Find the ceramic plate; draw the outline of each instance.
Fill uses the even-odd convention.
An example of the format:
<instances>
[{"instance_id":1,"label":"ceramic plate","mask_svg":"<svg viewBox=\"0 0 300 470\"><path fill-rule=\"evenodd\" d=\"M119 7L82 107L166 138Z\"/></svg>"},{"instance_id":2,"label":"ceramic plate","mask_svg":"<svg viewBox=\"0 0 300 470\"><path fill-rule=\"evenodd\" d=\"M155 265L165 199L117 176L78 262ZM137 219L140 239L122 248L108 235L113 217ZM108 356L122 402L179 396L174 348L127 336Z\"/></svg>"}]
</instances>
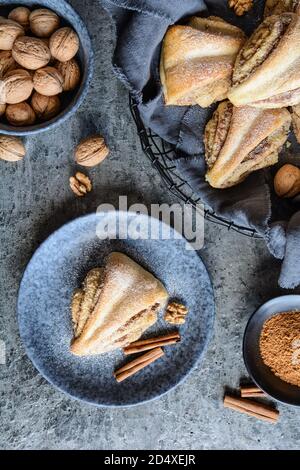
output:
<instances>
[{"instance_id":1,"label":"ceramic plate","mask_svg":"<svg viewBox=\"0 0 300 470\"><path fill-rule=\"evenodd\" d=\"M93 214L78 219L64 226L48 238L35 253L26 270L20 288L18 303L18 313L20 333L29 357L41 374L51 383L64 392L75 398L100 406L130 406L156 398L167 392L182 381L203 356L213 328L214 310L213 289L206 269L198 254L192 250L187 250L187 241L177 233L177 239L173 239L175 232L171 229L173 240L162 240L162 231L167 226L156 220L144 215L138 215L140 223L150 223L158 230L159 240L135 240L136 236L125 240L112 238L115 213L105 214L112 223L108 231L108 239L102 241L96 233L100 215ZM70 353L69 348L72 337L72 326L70 314L70 303L73 291L80 286L87 272L94 267L102 265L107 255L113 251L119 251L125 253L152 273L163 282L172 298L182 301L190 310L186 324L181 327L182 342L174 346L165 349L165 356L139 373L119 384L114 379L112 372L126 361L121 351L91 357L79 358ZM168 328L160 312L160 318L156 325L147 331L148 336L164 333L174 328ZM116 217L126 227L136 215L119 212Z\"/></svg>"},{"instance_id":2,"label":"ceramic plate","mask_svg":"<svg viewBox=\"0 0 300 470\"><path fill-rule=\"evenodd\" d=\"M300 388L296 386L287 383L283 381L272 372L270 368L266 366L263 362L259 352L259 344L261 332L265 321L274 315L281 312L286 312L296 310L300 311L300 295L287 295L272 299L261 306L252 316L249 321L245 331L243 350L245 364L250 375L256 384L270 396L277 400L291 405L300 406Z\"/></svg>"}]
</instances>

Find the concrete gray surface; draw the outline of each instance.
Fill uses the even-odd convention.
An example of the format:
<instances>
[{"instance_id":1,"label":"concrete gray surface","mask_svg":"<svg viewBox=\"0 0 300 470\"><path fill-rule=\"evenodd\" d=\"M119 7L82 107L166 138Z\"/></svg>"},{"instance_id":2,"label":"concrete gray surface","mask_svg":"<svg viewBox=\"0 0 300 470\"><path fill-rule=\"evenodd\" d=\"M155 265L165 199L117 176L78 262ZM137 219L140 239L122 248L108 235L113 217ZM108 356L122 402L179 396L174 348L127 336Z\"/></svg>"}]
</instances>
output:
<instances>
[{"instance_id":1,"label":"concrete gray surface","mask_svg":"<svg viewBox=\"0 0 300 470\"><path fill-rule=\"evenodd\" d=\"M19 338L16 316L16 302L19 283L24 269L38 245L56 228L74 217L93 211L102 202L116 203L119 194L129 195L130 202L173 202L177 201L167 193L158 176L142 154L134 125L129 112L127 92L113 76L110 61L113 45L113 35L111 23L96 0L72 0L72 4L80 13L89 27L96 53L96 71L90 92L79 112L59 129L27 140L28 155L24 161L17 164L0 163L1 171L0 190L1 250L0 339L7 343L7 365L0 365L0 423L1 427L0 448L8 449L298 449L300 440L300 410L278 404L281 413L280 422L273 426L222 408L223 389L238 387L240 378L246 377L241 351L243 333L249 315L263 302L283 292L276 286L280 264L271 258L263 242L251 240L208 223L205 228L205 245L202 256L211 274L216 296L216 320L214 336L205 360L182 385L158 401L130 409L97 409L70 399L54 389L40 376L27 358ZM76 199L69 190L68 179L75 169L72 156L74 145L81 138L96 130L105 135L112 151L110 156L101 166L90 171L94 186L93 194L82 200Z\"/></svg>"}]
</instances>

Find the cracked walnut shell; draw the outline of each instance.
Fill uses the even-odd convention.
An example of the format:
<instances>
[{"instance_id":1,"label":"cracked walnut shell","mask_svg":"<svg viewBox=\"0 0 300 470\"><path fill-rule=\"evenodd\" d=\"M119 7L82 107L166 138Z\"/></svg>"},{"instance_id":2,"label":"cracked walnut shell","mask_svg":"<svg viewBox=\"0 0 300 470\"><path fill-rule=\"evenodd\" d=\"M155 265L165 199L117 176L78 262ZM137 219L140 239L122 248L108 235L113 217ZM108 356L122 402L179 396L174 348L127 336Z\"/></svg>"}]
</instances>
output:
<instances>
[{"instance_id":1,"label":"cracked walnut shell","mask_svg":"<svg viewBox=\"0 0 300 470\"><path fill-rule=\"evenodd\" d=\"M0 16L0 50L12 50L15 40L20 36L24 36L25 32L22 26L18 23L9 19L4 18Z\"/></svg>"},{"instance_id":2,"label":"cracked walnut shell","mask_svg":"<svg viewBox=\"0 0 300 470\"><path fill-rule=\"evenodd\" d=\"M33 88L33 83L32 78L29 72L25 70L21 69L16 69L8 72L1 83L1 88L0 99L1 103L10 104L17 104L27 100L30 96L32 92Z\"/></svg>"},{"instance_id":3,"label":"cracked walnut shell","mask_svg":"<svg viewBox=\"0 0 300 470\"><path fill-rule=\"evenodd\" d=\"M90 178L86 175L80 172L77 172L75 176L70 178L69 183L70 181L70 186L75 195L79 197L83 197L84 196L88 193L92 191L92 184Z\"/></svg>"},{"instance_id":4,"label":"cracked walnut shell","mask_svg":"<svg viewBox=\"0 0 300 470\"><path fill-rule=\"evenodd\" d=\"M36 70L41 68L47 65L51 59L51 54L49 48L43 40L38 38L24 36L19 38L15 41L13 46L12 53L14 60L23 67L30 70Z\"/></svg>"},{"instance_id":5,"label":"cracked walnut shell","mask_svg":"<svg viewBox=\"0 0 300 470\"><path fill-rule=\"evenodd\" d=\"M241 16L243 15L250 10L253 6L253 0L229 0L229 7L232 8L237 16Z\"/></svg>"},{"instance_id":6,"label":"cracked walnut shell","mask_svg":"<svg viewBox=\"0 0 300 470\"><path fill-rule=\"evenodd\" d=\"M185 323L187 314L188 314L188 309L183 304L175 302L171 302L167 307L164 318L167 323L173 324L180 325Z\"/></svg>"},{"instance_id":7,"label":"cracked walnut shell","mask_svg":"<svg viewBox=\"0 0 300 470\"><path fill-rule=\"evenodd\" d=\"M44 38L48 38L59 28L60 24L60 19L56 13L51 10L44 8L34 10L31 14L29 18L30 22L30 27L33 34L39 37Z\"/></svg>"},{"instance_id":8,"label":"cracked walnut shell","mask_svg":"<svg viewBox=\"0 0 300 470\"><path fill-rule=\"evenodd\" d=\"M61 62L66 62L74 58L77 53L79 49L80 44L78 35L74 30L69 27L65 27L58 30L51 36L50 41L50 50L53 57Z\"/></svg>"},{"instance_id":9,"label":"cracked walnut shell","mask_svg":"<svg viewBox=\"0 0 300 470\"><path fill-rule=\"evenodd\" d=\"M19 127L26 126L30 126L34 124L36 120L36 116L35 113L29 104L25 102L22 103L9 105L8 105L6 109L6 118L9 123L13 126Z\"/></svg>"},{"instance_id":10,"label":"cracked walnut shell","mask_svg":"<svg viewBox=\"0 0 300 470\"><path fill-rule=\"evenodd\" d=\"M59 113L61 104L58 96L46 96L42 95L37 92L35 92L32 97L31 101L31 105L38 118L43 121L46 121L51 119Z\"/></svg>"},{"instance_id":11,"label":"cracked walnut shell","mask_svg":"<svg viewBox=\"0 0 300 470\"><path fill-rule=\"evenodd\" d=\"M13 162L21 160L25 157L26 151L23 142L19 138L11 136L7 136L1 135L0 138L0 159L10 162Z\"/></svg>"},{"instance_id":12,"label":"cracked walnut shell","mask_svg":"<svg viewBox=\"0 0 300 470\"><path fill-rule=\"evenodd\" d=\"M63 78L60 72L56 68L49 66L38 70L34 73L33 81L34 89L39 93L46 96L54 96L62 93L63 89Z\"/></svg>"},{"instance_id":13,"label":"cracked walnut shell","mask_svg":"<svg viewBox=\"0 0 300 470\"><path fill-rule=\"evenodd\" d=\"M109 149L106 145L104 138L100 136L93 136L85 139L81 141L81 142L77 147L75 153L75 159L78 164L82 166L91 167L95 166L99 164L107 157L109 153Z\"/></svg>"}]
</instances>

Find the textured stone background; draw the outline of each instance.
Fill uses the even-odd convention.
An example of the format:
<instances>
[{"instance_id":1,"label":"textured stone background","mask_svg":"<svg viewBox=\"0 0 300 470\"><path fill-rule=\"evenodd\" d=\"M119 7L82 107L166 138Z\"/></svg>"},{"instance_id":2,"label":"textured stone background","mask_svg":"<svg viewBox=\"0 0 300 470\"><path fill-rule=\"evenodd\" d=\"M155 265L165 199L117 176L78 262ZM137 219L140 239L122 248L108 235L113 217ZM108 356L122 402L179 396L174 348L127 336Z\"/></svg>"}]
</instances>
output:
<instances>
[{"instance_id":1,"label":"textured stone background","mask_svg":"<svg viewBox=\"0 0 300 470\"><path fill-rule=\"evenodd\" d=\"M0 447L4 449L270 449L299 449L300 436L299 421L300 411L280 404L281 421L275 427L222 408L222 399L225 387L237 387L240 379L246 375L241 353L242 336L249 315L263 302L276 295L283 293L276 285L280 264L271 258L262 242L247 239L211 224L206 224L206 240L202 255L211 274L215 289L217 313L214 336L204 363L182 385L158 401L131 409L102 410L71 400L51 387L37 372L28 360L20 343L16 318L16 302L19 283L24 269L38 245L56 228L72 218L94 210L102 202L117 202L118 194L128 194L131 202L176 202L166 191L158 176L142 154L128 107L128 93L112 74L110 60L113 47L112 26L96 0L72 0L72 4L80 13L89 27L96 53L96 73L88 96L78 114L58 129L27 141L28 155L24 162L12 165L1 161L0 202L1 233L0 312L0 338L7 342L7 366L0 366L0 422L1 428ZM75 169L72 157L72 151L77 140L96 130L105 135L112 150L111 155L100 167L89 171L94 183L94 193L83 200L74 199L68 187L68 178Z\"/></svg>"}]
</instances>

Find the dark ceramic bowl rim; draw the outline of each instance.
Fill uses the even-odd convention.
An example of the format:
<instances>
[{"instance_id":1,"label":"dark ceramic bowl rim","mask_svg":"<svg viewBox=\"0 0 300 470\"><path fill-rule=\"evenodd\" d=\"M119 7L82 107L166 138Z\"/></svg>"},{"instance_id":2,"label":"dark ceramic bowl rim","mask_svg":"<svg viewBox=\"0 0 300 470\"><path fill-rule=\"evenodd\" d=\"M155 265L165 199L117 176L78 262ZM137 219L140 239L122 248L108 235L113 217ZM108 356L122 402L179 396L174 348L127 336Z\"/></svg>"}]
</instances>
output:
<instances>
[{"instance_id":1,"label":"dark ceramic bowl rim","mask_svg":"<svg viewBox=\"0 0 300 470\"><path fill-rule=\"evenodd\" d=\"M106 409L107 408L116 409L125 408L123 409L131 408L150 403L163 397L186 381L187 379L201 363L206 354L213 335L215 320L215 294L210 274L204 262L197 252L199 260L203 265L211 285L213 304L213 309L211 319L211 325L201 352L196 359L194 363L182 376L179 381L166 390L150 398L124 405L97 404L91 400L81 398L57 385L42 368L38 366L28 350L27 346L24 342L19 328L19 332L21 340L27 356L42 377L43 377L57 390L70 398L80 402L88 404L94 407ZM83 221L95 216L95 213L90 213L78 217L67 222L50 234L38 247L25 267L21 280L18 292L17 309L18 326L19 324L19 297L26 271L29 265L45 243L47 243L49 239L56 236L56 233L79 220L80 219ZM136 213L127 210L128 215ZM160 224L165 225L164 221L159 221ZM172 227L173 232L177 232L175 228ZM120 213L124 213L124 211L117 211ZM184 240L184 235L180 235ZM152 218L149 214L147 217ZM186 240L188 245L190 242Z\"/></svg>"},{"instance_id":2,"label":"dark ceramic bowl rim","mask_svg":"<svg viewBox=\"0 0 300 470\"><path fill-rule=\"evenodd\" d=\"M264 392L269 396L280 403L291 406L299 408L300 404L300 388L299 391L299 403L293 403L285 398L281 392L271 392L268 386L264 382L257 378L250 365L249 366L248 358L249 354L246 349L246 341L250 326L253 321L262 308L275 301L286 300L299 300L299 309L300 307L300 295L292 294L290 295L286 295L275 297L260 305L254 312L250 317L245 328L243 340L243 357L245 366L250 377L255 384ZM283 310L270 314L268 318L284 311L284 308ZM282 381L286 387L295 387L286 382ZM280 381L279 377L277 377Z\"/></svg>"},{"instance_id":3,"label":"dark ceramic bowl rim","mask_svg":"<svg viewBox=\"0 0 300 470\"><path fill-rule=\"evenodd\" d=\"M59 125L63 123L75 113L81 105L87 94L94 70L94 54L90 37L87 27L78 13L66 0L59 0L60 4L63 4L76 20L76 26L72 25L81 39L83 35L88 43L88 53L86 56L86 63L82 65L84 69L83 78L80 86L73 98L71 103L68 104L66 108L61 111L59 115L48 121L43 123L39 123L35 125L17 128L4 123L0 123L0 134L16 136L27 136L39 134L51 130ZM46 7L46 5L43 5L43 0L30 1L22 0L21 2L17 0L8 1L0 0L0 7L19 4L21 6L32 3ZM68 17L58 12L59 16L69 23ZM48 7L57 12L54 7Z\"/></svg>"}]
</instances>

